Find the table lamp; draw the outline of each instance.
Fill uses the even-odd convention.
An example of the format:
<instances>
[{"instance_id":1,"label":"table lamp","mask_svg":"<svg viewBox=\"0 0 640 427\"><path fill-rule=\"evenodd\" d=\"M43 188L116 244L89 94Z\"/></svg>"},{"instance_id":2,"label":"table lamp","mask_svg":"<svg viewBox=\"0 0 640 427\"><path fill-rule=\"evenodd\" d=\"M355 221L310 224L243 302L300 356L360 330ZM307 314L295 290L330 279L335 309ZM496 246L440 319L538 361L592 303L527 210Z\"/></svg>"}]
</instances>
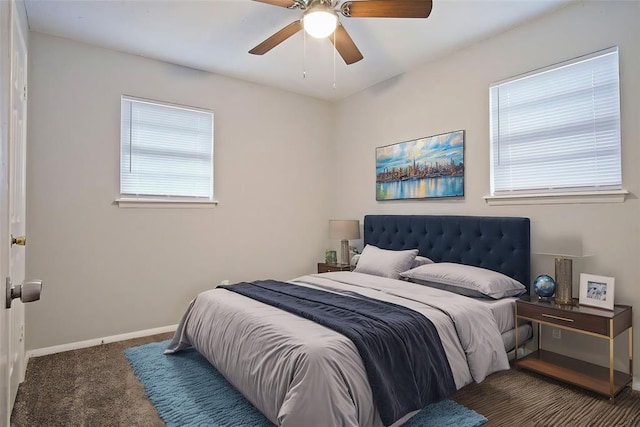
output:
<instances>
[{"instance_id":1,"label":"table lamp","mask_svg":"<svg viewBox=\"0 0 640 427\"><path fill-rule=\"evenodd\" d=\"M359 220L329 220L329 238L334 239L341 240L340 264L349 265L349 240L354 239L360 239L360 229Z\"/></svg>"},{"instance_id":2,"label":"table lamp","mask_svg":"<svg viewBox=\"0 0 640 427\"><path fill-rule=\"evenodd\" d=\"M538 253L538 255L542 255L553 256L555 259L555 292L554 303L561 305L572 305L575 303L572 297L573 269L573 258L580 258L583 256L549 253Z\"/></svg>"}]
</instances>

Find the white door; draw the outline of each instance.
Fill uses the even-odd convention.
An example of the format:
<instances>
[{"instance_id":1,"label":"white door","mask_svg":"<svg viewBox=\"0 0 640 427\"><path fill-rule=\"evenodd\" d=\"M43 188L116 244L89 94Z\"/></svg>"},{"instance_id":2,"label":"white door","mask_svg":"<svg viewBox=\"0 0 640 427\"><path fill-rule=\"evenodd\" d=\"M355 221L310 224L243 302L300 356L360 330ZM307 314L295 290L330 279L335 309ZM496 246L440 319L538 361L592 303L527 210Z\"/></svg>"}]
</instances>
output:
<instances>
[{"instance_id":1,"label":"white door","mask_svg":"<svg viewBox=\"0 0 640 427\"><path fill-rule=\"evenodd\" d=\"M0 265L3 292L5 287L5 277L9 278L16 286L23 282L25 274L25 248L21 245L12 243L11 236L25 236L25 204L26 124L26 91L27 51L24 39L13 2L3 2L0 20L2 24L8 23L9 32L3 30L0 41L3 52L8 44L8 52L0 61L2 65L2 88L0 92L2 132L0 138ZM0 387L0 410L3 415L0 419L0 426L7 426L19 383L24 380L24 305L18 300L14 300L10 309L6 309L4 303L0 308L3 312L0 316L0 379L2 383ZM4 39L8 32L9 40ZM5 80L9 76L9 85Z\"/></svg>"},{"instance_id":2,"label":"white door","mask_svg":"<svg viewBox=\"0 0 640 427\"><path fill-rule=\"evenodd\" d=\"M8 212L8 150L10 107L10 93L11 55L10 51L11 47L11 6L9 2L0 1L0 243L9 241ZM10 398L10 374L9 370L11 326L10 311L5 309L5 304L0 304L0 427L9 426ZM8 272L9 248L4 244L0 244L0 282L3 282ZM0 283L3 293L4 291L4 283Z\"/></svg>"},{"instance_id":3,"label":"white door","mask_svg":"<svg viewBox=\"0 0 640 427\"><path fill-rule=\"evenodd\" d=\"M16 237L25 237L25 223L26 201L25 197L26 177L26 121L27 109L26 102L27 80L27 49L14 5L12 12L12 43L11 102L11 111L9 145L9 221L10 235ZM12 339L10 344L12 349L11 372L11 407L13 406L18 386L24 379L25 370L24 361L24 304L18 300L14 300L12 306L11 325ZM21 285L25 278L25 246L9 241L10 253L9 276L15 285Z\"/></svg>"}]
</instances>

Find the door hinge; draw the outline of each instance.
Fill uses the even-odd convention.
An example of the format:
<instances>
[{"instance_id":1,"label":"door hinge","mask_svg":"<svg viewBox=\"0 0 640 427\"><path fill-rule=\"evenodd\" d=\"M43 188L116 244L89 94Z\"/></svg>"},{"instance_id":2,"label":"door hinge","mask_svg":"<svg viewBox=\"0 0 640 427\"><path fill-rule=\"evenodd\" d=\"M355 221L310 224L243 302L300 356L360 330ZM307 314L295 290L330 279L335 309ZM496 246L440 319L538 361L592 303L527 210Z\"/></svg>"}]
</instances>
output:
<instances>
[{"instance_id":1,"label":"door hinge","mask_svg":"<svg viewBox=\"0 0 640 427\"><path fill-rule=\"evenodd\" d=\"M23 90L23 97L26 102L27 99L27 87L28 86L24 85Z\"/></svg>"}]
</instances>

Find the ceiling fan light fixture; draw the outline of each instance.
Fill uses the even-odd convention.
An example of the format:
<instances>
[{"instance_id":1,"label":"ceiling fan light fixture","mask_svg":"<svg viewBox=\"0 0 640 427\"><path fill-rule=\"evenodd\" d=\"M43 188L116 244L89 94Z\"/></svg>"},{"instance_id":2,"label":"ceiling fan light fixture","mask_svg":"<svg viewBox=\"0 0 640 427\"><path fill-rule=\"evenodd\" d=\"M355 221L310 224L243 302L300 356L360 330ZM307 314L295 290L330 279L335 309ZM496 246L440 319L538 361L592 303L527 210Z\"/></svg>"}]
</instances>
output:
<instances>
[{"instance_id":1,"label":"ceiling fan light fixture","mask_svg":"<svg viewBox=\"0 0 640 427\"><path fill-rule=\"evenodd\" d=\"M334 32L337 26L338 22L337 16L332 9L319 8L315 8L304 14L303 23L304 30L311 36L317 38L326 38Z\"/></svg>"}]
</instances>

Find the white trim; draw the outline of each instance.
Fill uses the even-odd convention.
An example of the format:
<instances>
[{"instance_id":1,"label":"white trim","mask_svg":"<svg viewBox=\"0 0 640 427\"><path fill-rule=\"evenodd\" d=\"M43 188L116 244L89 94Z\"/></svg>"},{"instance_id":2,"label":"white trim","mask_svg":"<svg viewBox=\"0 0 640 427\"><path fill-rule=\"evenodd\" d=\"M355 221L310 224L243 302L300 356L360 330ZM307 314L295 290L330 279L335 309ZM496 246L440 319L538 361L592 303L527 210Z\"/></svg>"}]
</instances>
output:
<instances>
[{"instance_id":1,"label":"white trim","mask_svg":"<svg viewBox=\"0 0 640 427\"><path fill-rule=\"evenodd\" d=\"M119 198L114 201L120 208L202 208L211 208L216 206L220 203L216 200L201 200L195 199L191 200L177 199L171 199L133 198Z\"/></svg>"},{"instance_id":2,"label":"white trim","mask_svg":"<svg viewBox=\"0 0 640 427\"><path fill-rule=\"evenodd\" d=\"M116 342L153 335L164 333L173 332L177 329L177 324L167 326L138 331L82 341L42 348L27 351L25 359L27 363L31 357L36 357L74 350Z\"/></svg>"},{"instance_id":3,"label":"white trim","mask_svg":"<svg viewBox=\"0 0 640 427\"><path fill-rule=\"evenodd\" d=\"M209 109L201 108L180 104L166 102L126 95L121 95L121 100L133 101L135 102L148 104L152 105L156 105L165 106L178 109L189 111L194 111L198 112L207 113L213 115L213 111Z\"/></svg>"},{"instance_id":4,"label":"white trim","mask_svg":"<svg viewBox=\"0 0 640 427\"><path fill-rule=\"evenodd\" d=\"M623 203L629 193L627 190L620 190L593 191L575 192L563 192L553 193L519 194L484 196L483 198L488 205L529 205L534 204L538 205L543 204L585 204L608 203Z\"/></svg>"},{"instance_id":5,"label":"white trim","mask_svg":"<svg viewBox=\"0 0 640 427\"><path fill-rule=\"evenodd\" d=\"M640 378L636 377L634 377L632 385L632 389L635 390L640 391Z\"/></svg>"},{"instance_id":6,"label":"white trim","mask_svg":"<svg viewBox=\"0 0 640 427\"><path fill-rule=\"evenodd\" d=\"M598 57L607 55L618 52L618 46L613 46L595 52L571 59L546 66L501 80L490 84L490 88L506 83L512 82L536 75L541 74L545 72L554 70Z\"/></svg>"}]
</instances>

